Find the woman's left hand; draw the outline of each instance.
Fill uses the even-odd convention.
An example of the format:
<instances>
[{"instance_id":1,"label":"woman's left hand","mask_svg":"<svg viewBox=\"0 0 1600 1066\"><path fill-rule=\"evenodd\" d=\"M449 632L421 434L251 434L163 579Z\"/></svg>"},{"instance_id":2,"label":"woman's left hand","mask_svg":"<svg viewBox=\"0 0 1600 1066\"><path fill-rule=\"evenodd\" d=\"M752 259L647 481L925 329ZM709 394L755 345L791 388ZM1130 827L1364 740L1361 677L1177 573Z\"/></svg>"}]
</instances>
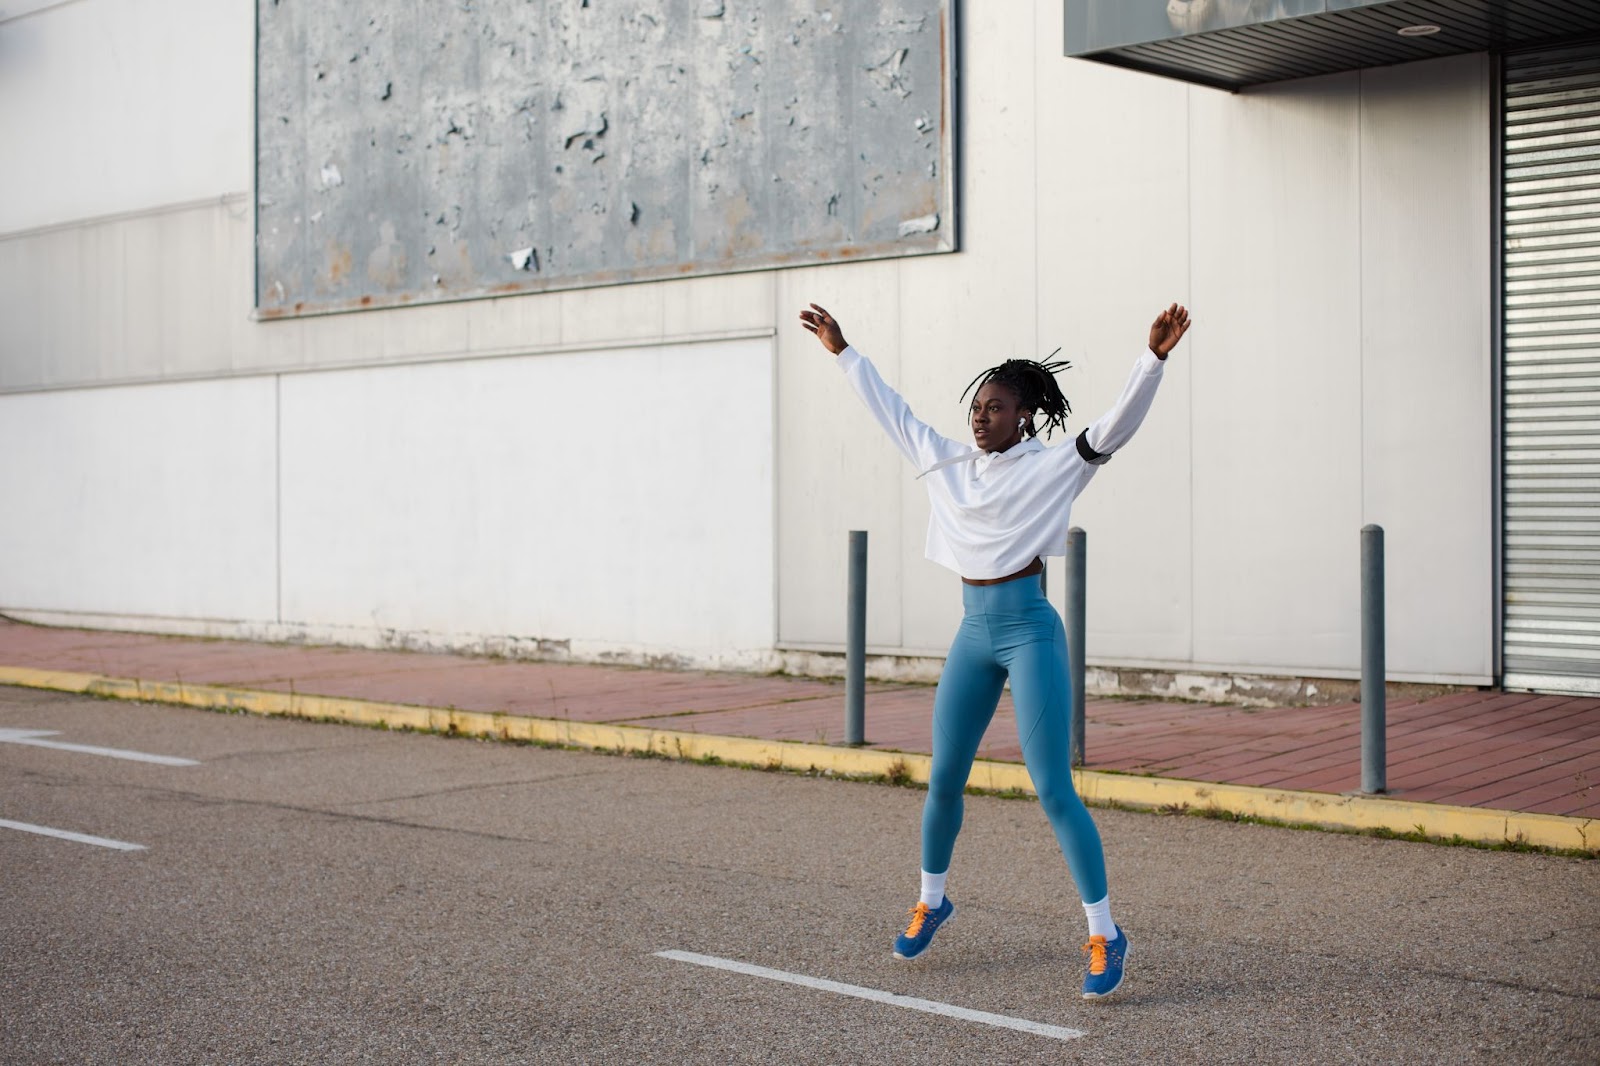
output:
<instances>
[{"instance_id":1,"label":"woman's left hand","mask_svg":"<svg viewBox=\"0 0 1600 1066\"><path fill-rule=\"evenodd\" d=\"M1170 307L1159 314L1151 327L1149 335L1149 349L1160 359L1164 360L1186 332L1191 323L1186 308L1174 303Z\"/></svg>"}]
</instances>

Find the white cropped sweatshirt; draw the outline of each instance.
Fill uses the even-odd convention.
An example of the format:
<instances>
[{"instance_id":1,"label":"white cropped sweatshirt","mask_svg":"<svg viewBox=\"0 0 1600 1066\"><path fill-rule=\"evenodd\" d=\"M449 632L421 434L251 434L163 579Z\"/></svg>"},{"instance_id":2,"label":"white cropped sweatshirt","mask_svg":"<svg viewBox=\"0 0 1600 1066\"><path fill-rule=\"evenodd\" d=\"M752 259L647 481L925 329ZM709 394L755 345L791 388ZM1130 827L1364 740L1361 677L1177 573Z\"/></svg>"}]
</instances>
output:
<instances>
[{"instance_id":1,"label":"white cropped sweatshirt","mask_svg":"<svg viewBox=\"0 0 1600 1066\"><path fill-rule=\"evenodd\" d=\"M1073 441L1047 448L1038 438L1028 438L1004 452L985 452L942 436L915 417L902 397L885 383L866 357L851 345L835 361L870 412L927 483L931 506L925 553L929 559L967 578L990 579L1008 576L1025 568L1037 556L1064 556L1072 504L1099 467L1131 438L1147 413L1162 377L1164 362L1148 351L1140 356L1117 403Z\"/></svg>"}]
</instances>

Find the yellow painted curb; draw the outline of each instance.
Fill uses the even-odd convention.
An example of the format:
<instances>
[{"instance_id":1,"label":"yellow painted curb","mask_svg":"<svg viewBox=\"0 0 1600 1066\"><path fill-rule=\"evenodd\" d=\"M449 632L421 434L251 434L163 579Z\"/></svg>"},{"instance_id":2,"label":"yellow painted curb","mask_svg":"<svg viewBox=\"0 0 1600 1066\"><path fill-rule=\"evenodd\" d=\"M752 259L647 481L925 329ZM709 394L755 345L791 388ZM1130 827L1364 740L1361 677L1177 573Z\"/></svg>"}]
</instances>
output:
<instances>
[{"instance_id":1,"label":"yellow painted curb","mask_svg":"<svg viewBox=\"0 0 1600 1066\"><path fill-rule=\"evenodd\" d=\"M0 666L0 684L216 709L559 745L602 751L650 753L683 760L718 760L776 770L831 772L840 776L893 777L926 785L931 760L929 755L790 742L387 703L355 699L108 677L97 675ZM1590 850L1600 847L1600 827L1594 819L1456 806L1359 795L1343 795L1078 770L1073 775L1085 802L1150 809L1213 811L1342 829L1393 831L1487 843L1518 842L1546 848ZM974 764L968 785L984 790L1033 792L1031 780L1022 764L980 760Z\"/></svg>"}]
</instances>

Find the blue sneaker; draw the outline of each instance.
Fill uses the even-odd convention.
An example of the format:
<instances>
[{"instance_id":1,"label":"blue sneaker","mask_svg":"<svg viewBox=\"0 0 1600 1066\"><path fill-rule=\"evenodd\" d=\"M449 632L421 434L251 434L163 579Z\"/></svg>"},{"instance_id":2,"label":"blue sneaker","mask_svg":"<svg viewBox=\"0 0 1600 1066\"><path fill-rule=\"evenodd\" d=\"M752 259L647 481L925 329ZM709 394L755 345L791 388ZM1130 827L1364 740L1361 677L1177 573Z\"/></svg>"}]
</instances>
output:
<instances>
[{"instance_id":1,"label":"blue sneaker","mask_svg":"<svg viewBox=\"0 0 1600 1066\"><path fill-rule=\"evenodd\" d=\"M1091 936L1082 949L1089 957L1088 969L1084 981L1082 995L1084 999L1099 999L1110 995L1120 987L1123 979L1125 962L1128 954L1129 942L1125 932L1115 925L1117 936L1109 942L1102 936Z\"/></svg>"},{"instance_id":2,"label":"blue sneaker","mask_svg":"<svg viewBox=\"0 0 1600 1066\"><path fill-rule=\"evenodd\" d=\"M938 929L954 915L954 907L947 896L936 909L920 901L910 910L911 920L905 933L897 937L894 949L894 957L903 960L915 959L926 950Z\"/></svg>"}]
</instances>

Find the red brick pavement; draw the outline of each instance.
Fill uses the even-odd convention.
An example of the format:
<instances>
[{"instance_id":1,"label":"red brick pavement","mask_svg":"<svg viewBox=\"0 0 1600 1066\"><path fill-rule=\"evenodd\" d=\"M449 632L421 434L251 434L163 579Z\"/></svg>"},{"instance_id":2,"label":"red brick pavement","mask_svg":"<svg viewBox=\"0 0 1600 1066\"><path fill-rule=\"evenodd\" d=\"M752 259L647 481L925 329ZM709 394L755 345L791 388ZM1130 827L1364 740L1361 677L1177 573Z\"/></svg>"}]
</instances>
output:
<instances>
[{"instance_id":1,"label":"red brick pavement","mask_svg":"<svg viewBox=\"0 0 1600 1066\"><path fill-rule=\"evenodd\" d=\"M645 670L627 667L521 662L454 655L236 642L30 626L0 620L0 665L279 691L804 742L839 743L843 738L843 685L835 680ZM1600 699L1476 690L1424 701L1394 701L1388 708L1388 782L1393 796L1412 800L1589 817L1600 816ZM1359 707L1257 708L1129 699L1091 699L1086 707L1089 768L1220 782L1330 792L1352 791L1360 785ZM872 747L913 752L930 751L932 686L874 683L868 687L867 736ZM1009 695L1003 700L979 752L985 759L1022 760Z\"/></svg>"}]
</instances>

